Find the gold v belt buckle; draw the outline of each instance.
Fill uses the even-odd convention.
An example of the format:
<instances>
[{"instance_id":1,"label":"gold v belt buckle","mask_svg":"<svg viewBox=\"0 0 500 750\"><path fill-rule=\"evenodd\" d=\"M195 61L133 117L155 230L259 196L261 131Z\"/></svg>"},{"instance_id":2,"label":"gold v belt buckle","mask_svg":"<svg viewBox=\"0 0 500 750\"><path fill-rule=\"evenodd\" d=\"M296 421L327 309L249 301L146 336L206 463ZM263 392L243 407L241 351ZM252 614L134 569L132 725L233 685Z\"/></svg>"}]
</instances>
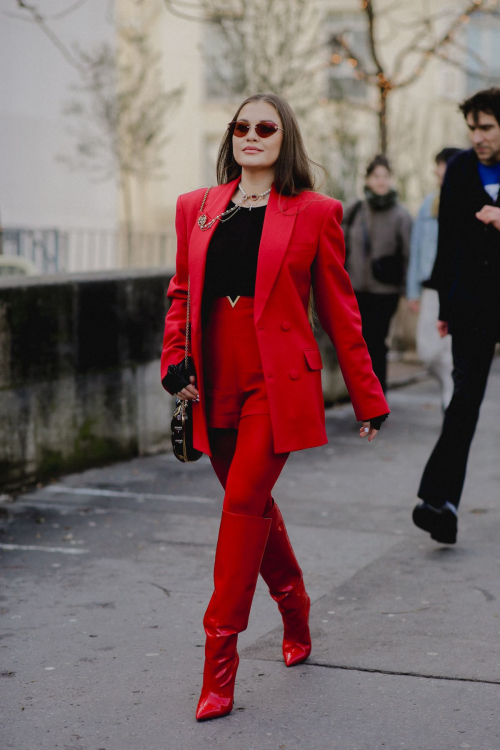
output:
<instances>
[{"instance_id":1,"label":"gold v belt buckle","mask_svg":"<svg viewBox=\"0 0 500 750\"><path fill-rule=\"evenodd\" d=\"M237 296L233 302L232 298L230 296L226 296L229 301L232 307L234 308L240 298L240 296Z\"/></svg>"}]
</instances>

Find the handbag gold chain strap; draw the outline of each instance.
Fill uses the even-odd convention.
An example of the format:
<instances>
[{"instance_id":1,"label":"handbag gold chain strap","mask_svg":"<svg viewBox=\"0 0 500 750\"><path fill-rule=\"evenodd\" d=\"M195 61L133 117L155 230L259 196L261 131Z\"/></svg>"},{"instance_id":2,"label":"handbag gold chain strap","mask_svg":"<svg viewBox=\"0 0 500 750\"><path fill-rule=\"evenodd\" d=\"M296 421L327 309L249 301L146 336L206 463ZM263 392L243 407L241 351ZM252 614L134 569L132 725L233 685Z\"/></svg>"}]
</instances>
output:
<instances>
[{"instance_id":1,"label":"handbag gold chain strap","mask_svg":"<svg viewBox=\"0 0 500 750\"><path fill-rule=\"evenodd\" d=\"M200 212L204 211L203 210L210 191L211 190L211 186L209 186L206 190L205 194L204 195L200 209Z\"/></svg>"},{"instance_id":2,"label":"handbag gold chain strap","mask_svg":"<svg viewBox=\"0 0 500 750\"><path fill-rule=\"evenodd\" d=\"M188 368L188 351L190 332L190 276L188 273L188 284L187 303L186 324L185 347L185 351L184 362L187 374Z\"/></svg>"},{"instance_id":3,"label":"handbag gold chain strap","mask_svg":"<svg viewBox=\"0 0 500 750\"><path fill-rule=\"evenodd\" d=\"M188 283L187 304L186 321L185 342L184 365L185 363L186 376L188 372L188 361L189 357L188 354L189 348L190 326L190 276L188 272ZM185 418L186 400L182 399L181 410L183 423Z\"/></svg>"},{"instance_id":4,"label":"handbag gold chain strap","mask_svg":"<svg viewBox=\"0 0 500 750\"><path fill-rule=\"evenodd\" d=\"M191 305L190 282L190 275L188 271L188 285L187 300L186 323L185 347L184 360L186 375L188 371L189 348L190 328L190 309ZM211 189L211 186L206 189L199 212L202 212ZM181 408L183 421L185 417L186 402L183 398Z\"/></svg>"}]
</instances>

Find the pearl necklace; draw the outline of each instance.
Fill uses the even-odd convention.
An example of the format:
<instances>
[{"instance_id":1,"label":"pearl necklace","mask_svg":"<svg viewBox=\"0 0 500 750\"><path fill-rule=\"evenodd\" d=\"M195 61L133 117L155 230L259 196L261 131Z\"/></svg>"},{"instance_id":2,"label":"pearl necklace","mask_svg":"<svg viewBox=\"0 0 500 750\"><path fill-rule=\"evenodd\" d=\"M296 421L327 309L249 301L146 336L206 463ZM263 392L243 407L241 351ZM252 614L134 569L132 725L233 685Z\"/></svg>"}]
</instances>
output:
<instances>
[{"instance_id":1,"label":"pearl necklace","mask_svg":"<svg viewBox=\"0 0 500 750\"><path fill-rule=\"evenodd\" d=\"M248 203L249 199L255 202L266 197L271 192L271 188L260 194L253 193L248 196L242 187L240 182L238 188L243 195L243 202ZM250 212L252 209L252 205L249 208Z\"/></svg>"}]
</instances>

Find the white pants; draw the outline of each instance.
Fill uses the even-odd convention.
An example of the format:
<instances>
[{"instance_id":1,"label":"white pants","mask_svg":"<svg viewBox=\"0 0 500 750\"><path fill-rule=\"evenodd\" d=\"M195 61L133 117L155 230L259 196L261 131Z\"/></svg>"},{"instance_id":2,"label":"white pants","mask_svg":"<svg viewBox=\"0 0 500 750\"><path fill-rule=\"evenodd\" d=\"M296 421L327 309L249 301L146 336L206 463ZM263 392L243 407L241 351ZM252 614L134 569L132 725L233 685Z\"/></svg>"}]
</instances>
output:
<instances>
[{"instance_id":1,"label":"white pants","mask_svg":"<svg viewBox=\"0 0 500 750\"><path fill-rule=\"evenodd\" d=\"M451 348L451 335L441 338L436 328L439 312L439 298L436 290L424 288L421 296L420 311L417 327L417 354L433 376L437 378L441 386L441 395L443 408L446 409L452 397L454 387L452 377L453 362Z\"/></svg>"}]
</instances>

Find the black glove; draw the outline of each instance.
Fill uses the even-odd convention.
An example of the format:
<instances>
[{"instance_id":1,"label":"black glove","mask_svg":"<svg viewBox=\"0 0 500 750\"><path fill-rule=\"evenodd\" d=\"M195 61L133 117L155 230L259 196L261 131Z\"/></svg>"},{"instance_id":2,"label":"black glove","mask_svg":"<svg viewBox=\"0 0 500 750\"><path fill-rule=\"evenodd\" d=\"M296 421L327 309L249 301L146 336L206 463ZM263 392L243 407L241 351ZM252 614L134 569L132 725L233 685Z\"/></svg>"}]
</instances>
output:
<instances>
[{"instance_id":1,"label":"black glove","mask_svg":"<svg viewBox=\"0 0 500 750\"><path fill-rule=\"evenodd\" d=\"M165 389L173 395L181 391L182 389L191 384L190 377L195 375L194 365L190 356L188 359L188 367L186 368L184 359L176 365L171 365L168 367L166 376L162 379L162 384Z\"/></svg>"},{"instance_id":2,"label":"black glove","mask_svg":"<svg viewBox=\"0 0 500 750\"><path fill-rule=\"evenodd\" d=\"M373 429L380 430L382 423L388 418L389 414L385 414L368 420L366 420L370 422L370 427Z\"/></svg>"}]
</instances>

